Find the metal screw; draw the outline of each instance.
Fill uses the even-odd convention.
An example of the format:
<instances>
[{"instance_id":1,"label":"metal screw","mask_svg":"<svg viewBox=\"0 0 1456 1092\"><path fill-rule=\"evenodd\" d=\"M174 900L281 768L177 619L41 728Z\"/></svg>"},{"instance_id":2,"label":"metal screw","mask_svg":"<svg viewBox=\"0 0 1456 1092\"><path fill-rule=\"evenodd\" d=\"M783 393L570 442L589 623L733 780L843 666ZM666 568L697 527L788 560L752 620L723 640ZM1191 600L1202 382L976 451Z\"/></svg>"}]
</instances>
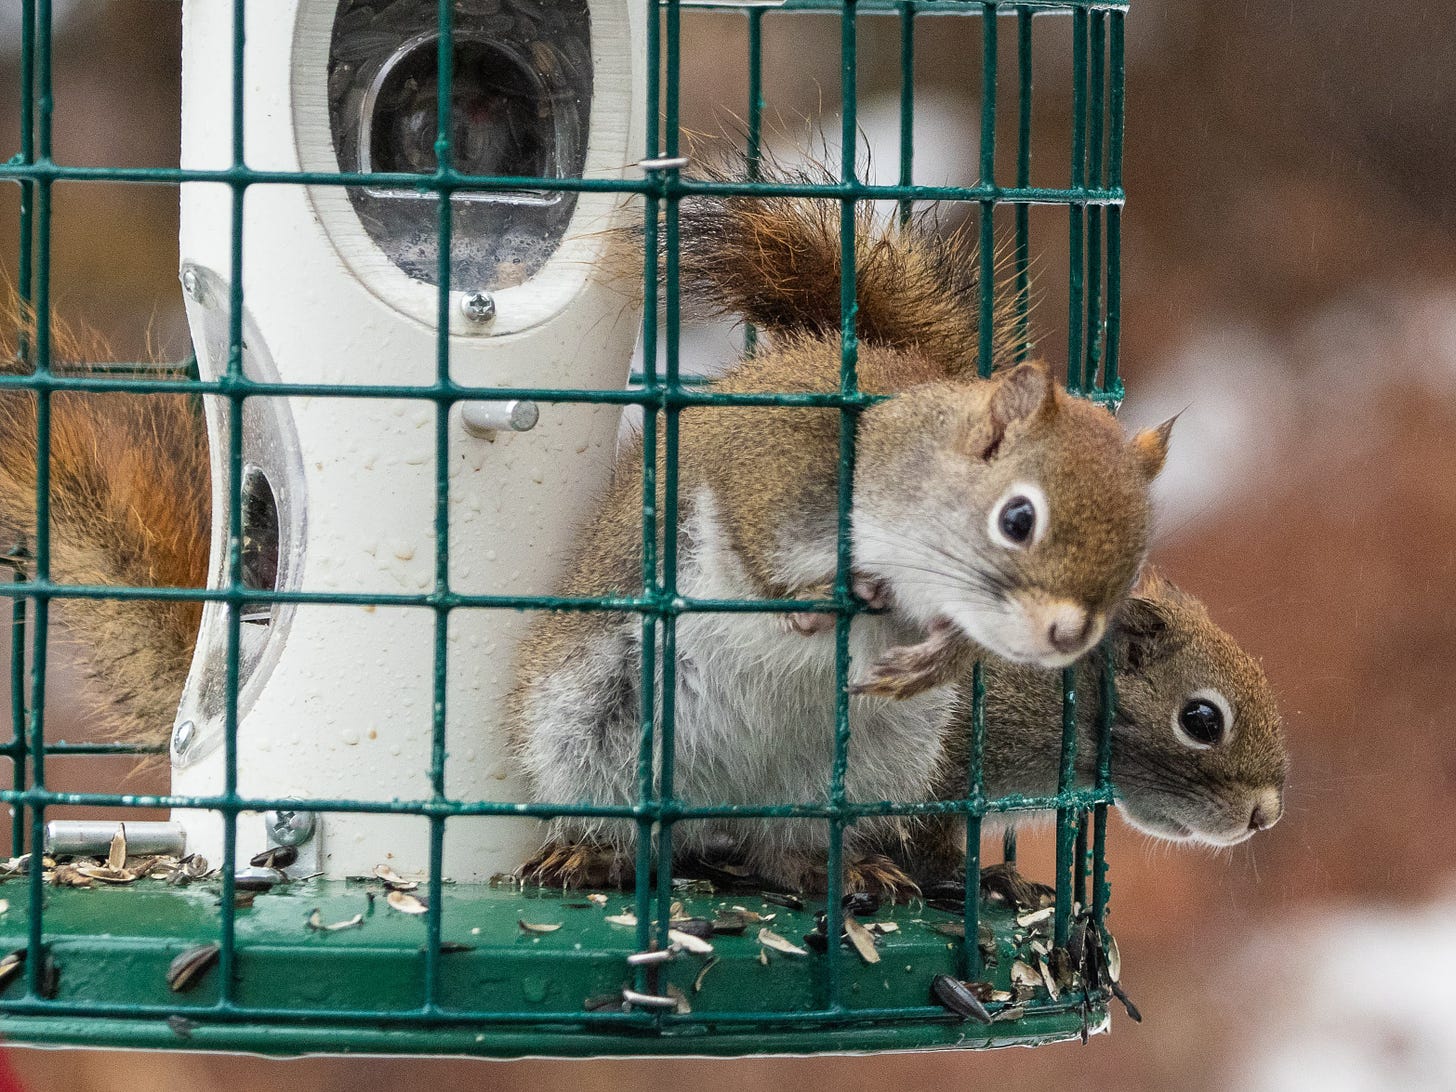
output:
<instances>
[{"instance_id":1,"label":"metal screw","mask_svg":"<svg viewBox=\"0 0 1456 1092\"><path fill-rule=\"evenodd\" d=\"M463 296L461 300L461 309L466 318L473 322L482 324L492 321L496 314L496 305L492 295L483 291L476 291Z\"/></svg>"},{"instance_id":2,"label":"metal screw","mask_svg":"<svg viewBox=\"0 0 1456 1092\"><path fill-rule=\"evenodd\" d=\"M197 732L195 723L191 720L180 721L175 727L172 739L173 752L179 756L184 755L196 739Z\"/></svg>"},{"instance_id":3,"label":"metal screw","mask_svg":"<svg viewBox=\"0 0 1456 1092\"><path fill-rule=\"evenodd\" d=\"M198 275L194 269L188 268L183 271L182 278L182 283L185 293L194 300L200 300L200 288Z\"/></svg>"},{"instance_id":4,"label":"metal screw","mask_svg":"<svg viewBox=\"0 0 1456 1092\"><path fill-rule=\"evenodd\" d=\"M295 846L305 843L313 836L316 824L315 813L305 811L285 810L273 810L265 813L264 820L271 838L279 845Z\"/></svg>"}]
</instances>

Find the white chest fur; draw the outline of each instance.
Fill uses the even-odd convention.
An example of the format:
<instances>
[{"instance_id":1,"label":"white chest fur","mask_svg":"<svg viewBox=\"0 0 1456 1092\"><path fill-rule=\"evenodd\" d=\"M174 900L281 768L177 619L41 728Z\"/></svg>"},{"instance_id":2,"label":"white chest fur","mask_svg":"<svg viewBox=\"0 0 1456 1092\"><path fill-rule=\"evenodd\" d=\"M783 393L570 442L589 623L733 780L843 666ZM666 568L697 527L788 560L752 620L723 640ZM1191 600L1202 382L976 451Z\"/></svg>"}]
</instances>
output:
<instances>
[{"instance_id":1,"label":"white chest fur","mask_svg":"<svg viewBox=\"0 0 1456 1092\"><path fill-rule=\"evenodd\" d=\"M806 803L828 799L835 741L835 639L832 631L807 636L789 630L781 615L762 613L694 613L681 616L677 628L675 743L676 749L676 794L689 803ZM850 701L850 755L845 791L850 802L924 800L951 696L944 688L900 703L872 697ZM715 497L705 488L692 496L677 581L681 594L696 598L754 598L758 596L721 523ZM852 624L849 645L851 679L889 646L913 639L892 617L860 616ZM806 550L823 555L823 544L806 544Z\"/></svg>"}]
</instances>

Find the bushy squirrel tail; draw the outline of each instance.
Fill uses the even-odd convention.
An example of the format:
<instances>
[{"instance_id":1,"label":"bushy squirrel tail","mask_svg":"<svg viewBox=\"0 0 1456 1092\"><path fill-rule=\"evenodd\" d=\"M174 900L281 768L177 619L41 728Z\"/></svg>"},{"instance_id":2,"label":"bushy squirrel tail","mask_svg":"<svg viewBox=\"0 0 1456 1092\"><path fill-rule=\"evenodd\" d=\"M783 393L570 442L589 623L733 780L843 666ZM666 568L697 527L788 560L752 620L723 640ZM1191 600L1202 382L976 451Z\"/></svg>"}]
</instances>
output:
<instances>
[{"instance_id":1,"label":"bushy squirrel tail","mask_svg":"<svg viewBox=\"0 0 1456 1092\"><path fill-rule=\"evenodd\" d=\"M50 400L49 556L51 582L64 585L202 588L205 584L209 551L211 499L207 442L201 412L189 394L55 391ZM166 744L187 675L202 611L200 602L58 597L51 600L51 618L68 642L78 647L89 677L87 698L100 714L108 735L131 744ZM34 553L37 535L37 394L31 390L0 390L0 549ZM96 332L53 321L51 332L52 371L59 375L86 375L112 355ZM13 376L32 372L20 351L22 338L34 345L34 323L28 308L10 291L0 298L0 371ZM182 379L182 372L158 367L155 376Z\"/></svg>"},{"instance_id":2,"label":"bushy squirrel tail","mask_svg":"<svg viewBox=\"0 0 1456 1092\"><path fill-rule=\"evenodd\" d=\"M833 337L841 331L841 201L823 197L693 195L680 204L679 281L685 304L721 314L738 316L773 333L805 333ZM964 230L944 233L924 214L902 223L898 215L862 202L855 207L854 250L858 337L863 341L901 349L919 349L949 374L961 374L977 367L981 304L979 250ZM741 182L751 177L768 183L838 185L836 176L820 164L788 166L770 160L760 163L751 176L746 159L720 157L693 174L717 182ZM994 298L992 359L999 367L1016 357L1018 330L1013 292L997 291Z\"/></svg>"}]
</instances>

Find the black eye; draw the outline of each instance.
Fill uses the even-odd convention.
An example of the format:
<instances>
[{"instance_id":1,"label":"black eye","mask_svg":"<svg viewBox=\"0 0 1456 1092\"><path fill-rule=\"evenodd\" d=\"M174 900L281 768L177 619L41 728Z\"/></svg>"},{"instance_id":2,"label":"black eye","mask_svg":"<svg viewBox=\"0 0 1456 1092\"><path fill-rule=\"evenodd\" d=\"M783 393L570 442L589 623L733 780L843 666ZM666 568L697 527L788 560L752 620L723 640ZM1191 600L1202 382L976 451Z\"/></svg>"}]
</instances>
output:
<instances>
[{"instance_id":1,"label":"black eye","mask_svg":"<svg viewBox=\"0 0 1456 1092\"><path fill-rule=\"evenodd\" d=\"M1193 699L1184 706L1179 715L1179 724L1188 737L1196 743L1208 746L1215 746L1221 740L1225 728L1223 714L1217 706L1205 700Z\"/></svg>"},{"instance_id":2,"label":"black eye","mask_svg":"<svg viewBox=\"0 0 1456 1092\"><path fill-rule=\"evenodd\" d=\"M1001 532L1011 543L1022 545L1031 540L1036 526L1036 510L1032 501L1024 496L1016 496L1007 501L1000 510L998 517L998 525Z\"/></svg>"}]
</instances>

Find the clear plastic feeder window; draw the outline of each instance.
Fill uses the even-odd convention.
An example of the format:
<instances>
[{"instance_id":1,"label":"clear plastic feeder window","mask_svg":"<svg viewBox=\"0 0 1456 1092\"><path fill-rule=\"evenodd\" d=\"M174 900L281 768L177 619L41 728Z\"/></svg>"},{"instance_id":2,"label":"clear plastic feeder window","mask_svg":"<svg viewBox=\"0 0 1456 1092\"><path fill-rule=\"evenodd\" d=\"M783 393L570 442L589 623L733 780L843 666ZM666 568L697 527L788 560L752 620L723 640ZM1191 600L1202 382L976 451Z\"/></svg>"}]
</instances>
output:
<instances>
[{"instance_id":1,"label":"clear plastic feeder window","mask_svg":"<svg viewBox=\"0 0 1456 1092\"><path fill-rule=\"evenodd\" d=\"M455 6L450 142L454 169L466 175L554 179L580 177L584 167L593 78L588 7L585 0L461 0ZM329 121L339 168L347 172L432 173L437 167L435 147L439 94L436 0L341 0L333 24L329 64ZM460 290L501 290L524 282L540 270L562 240L577 202L575 192L538 190L456 192L452 197L451 284ZM425 188L349 187L349 200L373 242L404 272L423 283L438 284L438 195Z\"/></svg>"}]
</instances>

